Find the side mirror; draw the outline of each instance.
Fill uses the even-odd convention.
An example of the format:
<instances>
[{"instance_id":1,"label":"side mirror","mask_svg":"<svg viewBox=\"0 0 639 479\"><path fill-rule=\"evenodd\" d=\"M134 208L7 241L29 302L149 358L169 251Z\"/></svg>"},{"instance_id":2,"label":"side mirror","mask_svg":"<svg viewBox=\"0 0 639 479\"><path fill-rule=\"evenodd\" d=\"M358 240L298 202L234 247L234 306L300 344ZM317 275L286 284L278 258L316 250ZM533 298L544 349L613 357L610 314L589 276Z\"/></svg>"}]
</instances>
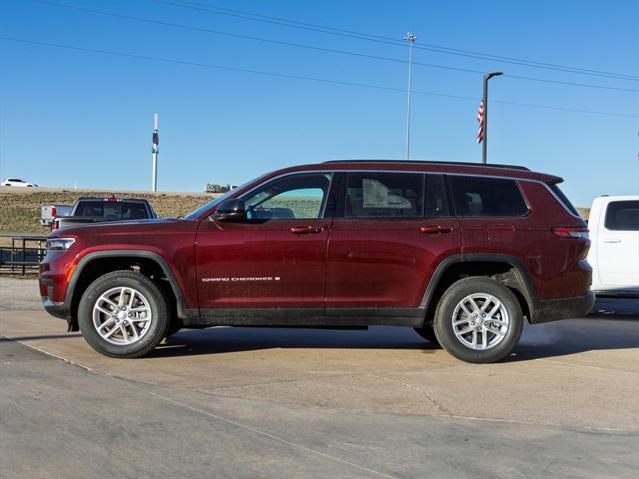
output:
<instances>
[{"instance_id":1,"label":"side mirror","mask_svg":"<svg viewBox=\"0 0 639 479\"><path fill-rule=\"evenodd\" d=\"M213 220L220 221L225 221L242 220L246 218L244 201L239 199L230 199L222 202L211 216Z\"/></svg>"}]
</instances>

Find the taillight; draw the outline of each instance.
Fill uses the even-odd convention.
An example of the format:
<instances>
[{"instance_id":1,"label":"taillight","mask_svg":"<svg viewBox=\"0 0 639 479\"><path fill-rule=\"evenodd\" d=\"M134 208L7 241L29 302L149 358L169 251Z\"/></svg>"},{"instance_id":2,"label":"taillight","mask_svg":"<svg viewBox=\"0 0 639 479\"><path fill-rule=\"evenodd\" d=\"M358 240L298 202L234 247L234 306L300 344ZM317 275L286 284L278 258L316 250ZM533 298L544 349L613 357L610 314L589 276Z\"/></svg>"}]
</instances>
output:
<instances>
[{"instance_id":1,"label":"taillight","mask_svg":"<svg viewBox=\"0 0 639 479\"><path fill-rule=\"evenodd\" d=\"M56 207L52 207L51 213L52 217L56 218L55 217L57 216L57 212Z\"/></svg>"},{"instance_id":2,"label":"taillight","mask_svg":"<svg viewBox=\"0 0 639 479\"><path fill-rule=\"evenodd\" d=\"M563 238L568 238L589 239L589 234L588 236L589 231L587 228L581 227L556 226L552 228L552 232L558 237Z\"/></svg>"}]
</instances>

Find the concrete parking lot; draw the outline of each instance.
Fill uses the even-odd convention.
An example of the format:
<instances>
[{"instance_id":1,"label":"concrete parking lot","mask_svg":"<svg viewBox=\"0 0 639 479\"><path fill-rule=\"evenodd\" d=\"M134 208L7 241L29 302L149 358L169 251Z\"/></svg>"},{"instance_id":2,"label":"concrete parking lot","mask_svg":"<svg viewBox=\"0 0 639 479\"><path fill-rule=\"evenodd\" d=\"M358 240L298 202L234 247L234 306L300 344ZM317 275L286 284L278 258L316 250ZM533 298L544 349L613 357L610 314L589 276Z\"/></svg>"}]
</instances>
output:
<instances>
[{"instance_id":1,"label":"concrete parking lot","mask_svg":"<svg viewBox=\"0 0 639 479\"><path fill-rule=\"evenodd\" d=\"M149 357L136 360L114 360L95 353L77 333L65 333L65 323L43 313L34 281L0 279L0 477L450 477L635 477L639 466L639 300L601 300L590 317L527 327L515 353L502 364L466 365L425 341L409 329L382 327L362 331L226 328L181 331Z\"/></svg>"}]
</instances>

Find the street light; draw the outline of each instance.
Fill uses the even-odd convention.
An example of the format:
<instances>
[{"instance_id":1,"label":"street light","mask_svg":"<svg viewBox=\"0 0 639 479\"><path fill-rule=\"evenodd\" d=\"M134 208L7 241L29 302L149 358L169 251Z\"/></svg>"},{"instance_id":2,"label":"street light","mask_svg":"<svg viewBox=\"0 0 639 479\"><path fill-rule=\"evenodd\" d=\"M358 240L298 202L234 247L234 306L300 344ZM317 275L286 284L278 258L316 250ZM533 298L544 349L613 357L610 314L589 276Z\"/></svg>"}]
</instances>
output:
<instances>
[{"instance_id":1,"label":"street light","mask_svg":"<svg viewBox=\"0 0 639 479\"><path fill-rule=\"evenodd\" d=\"M412 50L413 44L417 38L415 34L408 32L404 38L408 42L409 46L408 73L407 101L406 135L406 160L410 160L410 130L411 108L411 91L412 69Z\"/></svg>"},{"instance_id":2,"label":"street light","mask_svg":"<svg viewBox=\"0 0 639 479\"><path fill-rule=\"evenodd\" d=\"M503 72L491 72L483 76L483 128L482 163L485 164L487 163L487 144L488 110L488 82L492 77L503 75Z\"/></svg>"}]
</instances>

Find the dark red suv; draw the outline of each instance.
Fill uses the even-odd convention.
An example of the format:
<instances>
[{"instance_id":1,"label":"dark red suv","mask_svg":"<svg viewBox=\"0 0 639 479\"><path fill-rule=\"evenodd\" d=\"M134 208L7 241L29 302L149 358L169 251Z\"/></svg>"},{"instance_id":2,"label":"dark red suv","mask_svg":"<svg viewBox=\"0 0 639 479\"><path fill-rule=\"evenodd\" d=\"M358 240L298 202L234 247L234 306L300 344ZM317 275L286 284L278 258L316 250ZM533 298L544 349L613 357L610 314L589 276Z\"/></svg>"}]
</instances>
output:
<instances>
[{"instance_id":1,"label":"dark red suv","mask_svg":"<svg viewBox=\"0 0 639 479\"><path fill-rule=\"evenodd\" d=\"M513 166L431 162L365 161L332 162L288 168L260 177L178 219L131 221L62 229L49 235L48 252L40 267L40 289L46 310L68 321L70 331L80 329L89 344L104 355L135 358L149 353L163 338L182 329L216 326L363 327L379 324L412 327L427 340L439 343L454 356L469 362L493 362L511 353L521 334L525 317L531 324L583 315L590 311L595 297L590 291L591 269L585 259L589 246L587 226L557 186L562 179Z\"/></svg>"}]
</instances>

